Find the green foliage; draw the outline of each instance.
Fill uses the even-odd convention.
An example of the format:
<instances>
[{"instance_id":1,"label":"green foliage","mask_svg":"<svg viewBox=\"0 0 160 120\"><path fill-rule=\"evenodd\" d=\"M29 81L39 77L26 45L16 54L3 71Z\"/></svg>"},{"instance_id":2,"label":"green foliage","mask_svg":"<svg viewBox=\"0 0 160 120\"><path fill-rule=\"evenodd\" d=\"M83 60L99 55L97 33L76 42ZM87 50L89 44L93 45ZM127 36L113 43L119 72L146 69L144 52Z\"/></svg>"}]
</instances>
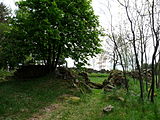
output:
<instances>
[{"instance_id":1,"label":"green foliage","mask_svg":"<svg viewBox=\"0 0 160 120\"><path fill-rule=\"evenodd\" d=\"M7 65L7 61L6 59L8 55L6 54L8 54L4 49L3 45L4 46L6 47L4 43L6 43L8 39L5 35L5 33L9 31L10 29L9 23L9 19L11 15L11 12L9 8L7 7L2 3L0 3L0 70L2 67L6 67ZM12 53L9 53L9 55L10 54Z\"/></svg>"},{"instance_id":2,"label":"green foliage","mask_svg":"<svg viewBox=\"0 0 160 120\"><path fill-rule=\"evenodd\" d=\"M11 15L11 11L7 6L2 3L4 2L1 2L0 5L0 23L7 23L10 16Z\"/></svg>"},{"instance_id":3,"label":"green foliage","mask_svg":"<svg viewBox=\"0 0 160 120\"><path fill-rule=\"evenodd\" d=\"M87 63L88 56L94 57L93 56L101 51L99 47L100 47L100 41L99 37L102 35L102 31L99 25L98 17L94 15L94 12L91 6L91 0L77 0L73 1L69 0L57 0L53 1L49 0L27 0L25 1L16 2L19 9L16 13L16 17L13 18L12 23L12 28L8 35L9 38L11 38L5 45L4 43L5 50L12 49L12 55L9 56L9 59L16 61L17 59L17 63L25 61L25 57L30 55L30 53L35 60L47 60L47 64L56 67L57 63L60 58L65 58L70 57L75 60L75 62L78 66L82 66Z\"/></svg>"},{"instance_id":4,"label":"green foliage","mask_svg":"<svg viewBox=\"0 0 160 120\"><path fill-rule=\"evenodd\" d=\"M10 72L3 69L1 69L0 72L0 82L5 81L6 81L6 77L8 77L12 76L14 71L10 71Z\"/></svg>"}]
</instances>

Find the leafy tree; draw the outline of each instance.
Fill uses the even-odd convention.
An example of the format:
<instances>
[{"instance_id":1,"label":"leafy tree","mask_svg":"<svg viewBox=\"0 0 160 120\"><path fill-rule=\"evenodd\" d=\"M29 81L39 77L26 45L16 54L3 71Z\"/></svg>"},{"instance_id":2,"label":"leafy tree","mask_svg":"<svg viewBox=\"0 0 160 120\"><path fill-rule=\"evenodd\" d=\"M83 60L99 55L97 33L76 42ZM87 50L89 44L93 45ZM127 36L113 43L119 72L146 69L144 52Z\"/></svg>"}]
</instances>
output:
<instances>
[{"instance_id":1,"label":"leafy tree","mask_svg":"<svg viewBox=\"0 0 160 120\"><path fill-rule=\"evenodd\" d=\"M1 2L0 5L0 68L5 67L6 67L6 63L7 64L3 54L4 54L4 51L2 51L3 47L2 49L2 43L7 39L5 35L5 32L9 31L10 27L9 26L9 19L11 15L11 10Z\"/></svg>"},{"instance_id":2,"label":"leafy tree","mask_svg":"<svg viewBox=\"0 0 160 120\"><path fill-rule=\"evenodd\" d=\"M14 55L12 57L14 58L18 56L20 61L24 61L25 56L31 55L36 60L44 60L44 62L54 70L56 69L58 62L60 58L65 58L69 57L73 58L78 65L83 65L87 62L88 56L94 56L95 54L100 52L100 40L99 38L102 34L98 21L98 17L94 15L94 12L91 6L91 1L89 0L31 0L27 0L25 1L21 1L17 3L19 9L16 14L16 17L13 18L12 29L8 36L13 39L8 43L8 47L12 49Z\"/></svg>"}]
</instances>

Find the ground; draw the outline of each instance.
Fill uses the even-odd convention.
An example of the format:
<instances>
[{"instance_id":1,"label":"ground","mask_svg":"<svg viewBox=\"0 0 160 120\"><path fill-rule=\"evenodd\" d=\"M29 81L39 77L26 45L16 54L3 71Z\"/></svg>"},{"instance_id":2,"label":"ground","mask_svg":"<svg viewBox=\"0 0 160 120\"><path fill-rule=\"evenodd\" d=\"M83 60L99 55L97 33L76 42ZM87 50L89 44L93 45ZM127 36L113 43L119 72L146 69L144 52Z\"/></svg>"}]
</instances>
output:
<instances>
[{"instance_id":1,"label":"ground","mask_svg":"<svg viewBox=\"0 0 160 120\"><path fill-rule=\"evenodd\" d=\"M99 90L95 89L92 90L92 93L82 94L71 88L71 86L67 84L67 81L61 80L53 80L45 76L44 78L25 81L9 81L0 83L0 120L60 120L160 120L160 95L158 91L157 92L156 102L154 104L149 102L147 99L143 102L140 101L139 96L139 90L138 81L134 81L130 78L130 89L128 94L125 89L117 89L107 93L100 89ZM106 76L95 77L95 75L90 77L91 81L95 82L102 83ZM109 113L103 113L103 108L109 105L114 106L113 110ZM67 96L74 96L75 100L63 99Z\"/></svg>"}]
</instances>

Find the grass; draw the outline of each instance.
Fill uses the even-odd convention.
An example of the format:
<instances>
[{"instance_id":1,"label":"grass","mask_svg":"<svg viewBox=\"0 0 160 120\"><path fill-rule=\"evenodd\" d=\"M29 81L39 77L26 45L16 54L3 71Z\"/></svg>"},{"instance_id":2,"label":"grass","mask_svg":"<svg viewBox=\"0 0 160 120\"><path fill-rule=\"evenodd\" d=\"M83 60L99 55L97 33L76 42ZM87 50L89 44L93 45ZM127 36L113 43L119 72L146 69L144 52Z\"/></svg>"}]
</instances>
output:
<instances>
[{"instance_id":1,"label":"grass","mask_svg":"<svg viewBox=\"0 0 160 120\"><path fill-rule=\"evenodd\" d=\"M123 89L116 89L111 92L104 93L102 90L93 89L92 93L86 94L80 94L75 91L69 88L68 82L61 80L52 80L47 77L26 81L9 81L0 83L0 120L4 120L8 119L15 120L24 120L30 118L36 114L40 115L44 115L40 120L160 120L160 91L157 91L157 96L155 99L156 102L154 104L149 102L147 99L142 103L139 98L139 83L134 81L130 77L129 88L129 94ZM72 94L80 97L80 101L76 102L67 101L67 100L60 101L56 98L64 94ZM60 107L58 109L47 112L41 111L42 108L43 110L46 106L50 106L57 103ZM90 76L91 81L99 83L102 83L104 79L106 79L107 74L105 77ZM109 113L103 113L103 108L109 105L113 105L114 107L113 111ZM125 100L120 100L119 97L123 98Z\"/></svg>"},{"instance_id":2,"label":"grass","mask_svg":"<svg viewBox=\"0 0 160 120\"><path fill-rule=\"evenodd\" d=\"M156 101L154 104L145 99L145 101L141 102L139 98L139 87L138 82L134 83L133 79L130 78L130 89L128 94L124 89L118 89L111 92L105 93L104 94L103 90L99 90L93 89L93 92L90 94L81 95L81 100L79 103L73 104L67 103L63 103L63 108L57 111L52 113L46 120L97 120L159 120L160 118L160 101L159 103L160 97L160 93L156 99ZM103 113L103 108L108 105L113 105L114 107L113 111L109 113ZM106 77L90 77L90 79L94 82L102 83L103 81ZM117 99L120 97L124 99L124 100L125 101Z\"/></svg>"},{"instance_id":3,"label":"grass","mask_svg":"<svg viewBox=\"0 0 160 120\"><path fill-rule=\"evenodd\" d=\"M103 73L89 73L88 76L91 77L108 77L109 74Z\"/></svg>"},{"instance_id":4,"label":"grass","mask_svg":"<svg viewBox=\"0 0 160 120\"><path fill-rule=\"evenodd\" d=\"M1 82L0 85L0 120L12 119L15 120L24 120L28 118L32 117L33 114L40 112L40 110L47 106L55 103L57 97L63 94L73 94L73 93L69 88L68 90L69 85L67 85L67 82L60 80L54 80L47 78L49 77L45 77L43 78L25 81L13 81Z\"/></svg>"},{"instance_id":5,"label":"grass","mask_svg":"<svg viewBox=\"0 0 160 120\"><path fill-rule=\"evenodd\" d=\"M92 82L99 83L103 83L103 81L108 77L89 77L89 78Z\"/></svg>"}]
</instances>

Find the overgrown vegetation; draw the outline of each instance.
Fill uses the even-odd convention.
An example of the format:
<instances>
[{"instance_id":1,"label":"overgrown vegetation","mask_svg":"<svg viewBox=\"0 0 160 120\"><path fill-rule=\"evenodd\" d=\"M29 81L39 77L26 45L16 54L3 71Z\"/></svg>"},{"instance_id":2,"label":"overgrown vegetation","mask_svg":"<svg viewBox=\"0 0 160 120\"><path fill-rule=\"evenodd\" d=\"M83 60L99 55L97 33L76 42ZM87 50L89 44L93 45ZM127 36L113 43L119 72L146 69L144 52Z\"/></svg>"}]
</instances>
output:
<instances>
[{"instance_id":1,"label":"overgrown vegetation","mask_svg":"<svg viewBox=\"0 0 160 120\"><path fill-rule=\"evenodd\" d=\"M44 77L37 79L33 79L29 81L9 81L0 83L0 92L1 90L0 99L0 119L9 119L24 120L30 118L36 118L46 120L72 120L76 119L87 120L143 120L141 119L148 120L156 120L160 119L160 107L159 109L160 104L159 99L160 101L160 91L156 91L156 96L155 103L150 103L146 98L143 103L140 101L139 96L140 91L139 90L139 84L137 80L136 81L129 77L129 93L124 89L115 89L110 92L105 92L102 90L92 89L92 93L85 94L81 94L77 90L73 89L70 85L66 80L56 79L54 80L49 77ZM97 83L102 83L107 77L105 76L99 77L99 74L89 77L91 81ZM80 97L80 99L72 101L63 99L61 98L68 95ZM115 108L109 113L104 113L103 108L108 105L112 105Z\"/></svg>"},{"instance_id":2,"label":"overgrown vegetation","mask_svg":"<svg viewBox=\"0 0 160 120\"><path fill-rule=\"evenodd\" d=\"M0 82L4 81L8 81L7 80L9 77L13 76L14 71L9 71L2 69L0 71ZM7 79L7 77L8 77L8 78Z\"/></svg>"},{"instance_id":3,"label":"overgrown vegetation","mask_svg":"<svg viewBox=\"0 0 160 120\"><path fill-rule=\"evenodd\" d=\"M122 120L126 119L141 120L156 120L160 119L160 92L158 88L160 88L160 51L159 47L160 41L160 28L159 17L160 5L158 0L133 0L115 1L125 10L126 18L122 17L120 22L115 26L112 22L112 15L109 0L107 8L111 18L110 23L111 27L106 36L109 47L108 50L99 55L99 71L90 68L82 70L82 66L87 65L90 57L92 58L97 54L102 52L101 48L101 42L100 38L104 35L98 20L91 5L92 0L22 0L16 3L18 8L12 16L10 9L4 4L0 2L0 91L0 119L4 120L9 119L21 120L30 119L46 119L78 120L111 120L115 119ZM113 63L113 70L109 71L102 68L108 59ZM66 58L74 59L75 68L68 68ZM104 110L108 104L112 108L110 112ZM153 54L148 55L149 48L153 48ZM123 71L117 70L118 64L121 65ZM93 62L94 69L96 58ZM150 62L148 58L153 58ZM111 55L108 57L104 54Z\"/></svg>"},{"instance_id":4,"label":"overgrown vegetation","mask_svg":"<svg viewBox=\"0 0 160 120\"><path fill-rule=\"evenodd\" d=\"M130 78L130 82L129 83L130 87L129 91L131 91L127 94L126 90L122 89L115 89L115 90L111 92L105 93L101 90L94 89L92 93L90 94L86 94L81 96L81 100L79 103L73 104L67 103L63 103L64 107L58 110L51 113L46 120L53 120L51 119L58 120L60 119L65 120L71 120L75 119L88 120L143 120L141 119L148 120L156 120L160 119L160 107L159 109L160 103L160 102L157 101L160 99L158 91L157 92L158 94L156 98L156 102L153 104L146 100L143 102L140 101L139 96L139 87L138 82L137 80L135 84L133 80L133 79ZM112 112L108 113L103 113L103 108L108 105L112 105L114 106L114 110ZM94 82L102 83L105 78L106 77L90 77L93 83ZM59 112L62 111L64 112Z\"/></svg>"},{"instance_id":5,"label":"overgrown vegetation","mask_svg":"<svg viewBox=\"0 0 160 120\"><path fill-rule=\"evenodd\" d=\"M57 97L63 94L70 94L74 95L76 92L76 90L69 89L70 85L69 83L63 80L59 79L53 79L49 77L42 77L44 78L35 79L24 81L11 81L1 82L0 85L0 120L12 119L17 120L24 120L33 116L33 114L39 113L42 114L45 112L45 107L49 106L52 104L56 104L56 101Z\"/></svg>"}]
</instances>

